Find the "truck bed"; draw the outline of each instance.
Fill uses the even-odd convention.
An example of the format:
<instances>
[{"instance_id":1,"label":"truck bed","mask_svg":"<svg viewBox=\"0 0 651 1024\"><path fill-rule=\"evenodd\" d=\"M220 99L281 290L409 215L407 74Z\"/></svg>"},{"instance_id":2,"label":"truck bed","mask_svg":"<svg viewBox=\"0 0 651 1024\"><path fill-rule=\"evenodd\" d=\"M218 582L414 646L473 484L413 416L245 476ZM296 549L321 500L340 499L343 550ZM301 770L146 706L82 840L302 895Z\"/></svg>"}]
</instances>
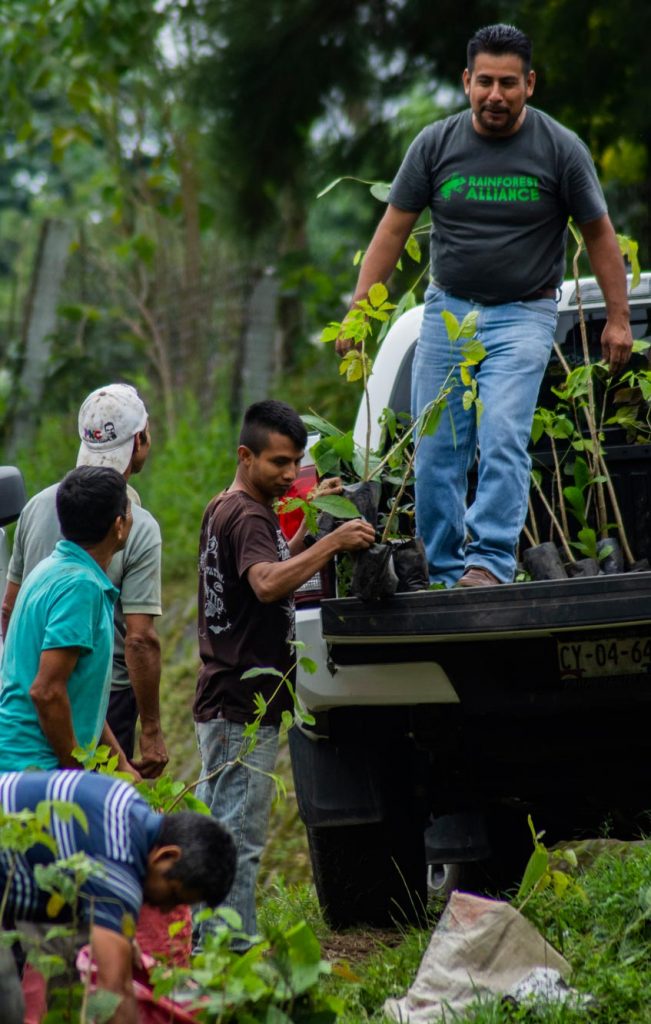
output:
<instances>
[{"instance_id":1,"label":"truck bed","mask_svg":"<svg viewBox=\"0 0 651 1024\"><path fill-rule=\"evenodd\" d=\"M605 627L644 624L648 626L651 621L651 571L551 581L507 584L495 587L424 591L398 594L374 605L355 598L326 599L321 603L323 637L336 645L358 644L369 640L376 644L393 644L407 639L411 642L494 639L502 637L556 635L564 631L601 629Z\"/></svg>"},{"instance_id":2,"label":"truck bed","mask_svg":"<svg viewBox=\"0 0 651 1024\"><path fill-rule=\"evenodd\" d=\"M332 667L397 664L404 673L406 664L424 662L439 665L456 693L463 713L528 718L574 712L604 715L604 711L651 705L651 572L646 572L460 590L405 593L373 605L353 598L325 600L321 608L323 637L327 643Z\"/></svg>"}]
</instances>

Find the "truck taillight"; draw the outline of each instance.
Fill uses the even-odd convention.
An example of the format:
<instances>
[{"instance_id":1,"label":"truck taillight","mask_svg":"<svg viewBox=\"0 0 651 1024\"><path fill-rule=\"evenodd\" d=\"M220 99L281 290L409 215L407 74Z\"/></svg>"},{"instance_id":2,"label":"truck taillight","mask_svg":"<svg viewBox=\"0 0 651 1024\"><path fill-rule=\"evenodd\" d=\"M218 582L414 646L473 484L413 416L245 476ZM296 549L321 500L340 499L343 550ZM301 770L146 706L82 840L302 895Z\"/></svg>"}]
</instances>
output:
<instances>
[{"instance_id":1,"label":"truck taillight","mask_svg":"<svg viewBox=\"0 0 651 1024\"><path fill-rule=\"evenodd\" d=\"M297 606L318 605L322 598L335 596L335 577L334 560L325 566L295 591L295 602ZM296 479L285 496L285 501L295 497L306 498L308 494L318 483L317 471L314 465L302 467ZM282 532L286 539L291 539L296 533L304 518L303 513L299 508L283 514L281 505L279 519Z\"/></svg>"},{"instance_id":2,"label":"truck taillight","mask_svg":"<svg viewBox=\"0 0 651 1024\"><path fill-rule=\"evenodd\" d=\"M284 502L296 497L306 498L308 493L319 483L315 465L309 465L301 468L297 477L285 496ZM300 527L304 517L301 508L286 513L282 512L282 501L279 516L281 529L286 539L291 539Z\"/></svg>"}]
</instances>

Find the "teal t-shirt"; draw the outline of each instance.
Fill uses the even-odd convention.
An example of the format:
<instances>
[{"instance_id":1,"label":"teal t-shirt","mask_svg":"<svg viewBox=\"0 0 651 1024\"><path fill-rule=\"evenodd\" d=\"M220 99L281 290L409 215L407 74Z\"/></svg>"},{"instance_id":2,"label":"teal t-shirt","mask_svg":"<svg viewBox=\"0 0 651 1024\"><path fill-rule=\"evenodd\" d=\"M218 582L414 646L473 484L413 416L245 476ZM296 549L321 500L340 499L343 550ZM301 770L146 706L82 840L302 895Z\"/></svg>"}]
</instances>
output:
<instances>
[{"instance_id":1,"label":"teal t-shirt","mask_svg":"<svg viewBox=\"0 0 651 1024\"><path fill-rule=\"evenodd\" d=\"M126 623L125 616L132 614L159 616L161 612L161 539L159 526L149 512L142 508L137 492L127 483L127 490L132 506L133 523L125 548L114 555L108 568L108 576L120 594L114 609L115 629L113 661L112 688L120 688L130 685L125 652ZM62 539L56 509L56 494L59 484L54 484L32 497L23 510L17 525L7 579L20 586L35 566L52 552L58 540Z\"/></svg>"},{"instance_id":2,"label":"teal t-shirt","mask_svg":"<svg viewBox=\"0 0 651 1024\"><path fill-rule=\"evenodd\" d=\"M0 666L0 771L22 770L32 766L46 770L58 767L57 757L41 729L37 713L29 692L38 671L41 653L46 650L75 647L81 651L67 686L75 735L80 746L97 743L104 724L109 697L113 648L113 608L118 592L96 561L83 549L72 541L60 540L51 555L35 567L20 589L7 634Z\"/></svg>"}]
</instances>

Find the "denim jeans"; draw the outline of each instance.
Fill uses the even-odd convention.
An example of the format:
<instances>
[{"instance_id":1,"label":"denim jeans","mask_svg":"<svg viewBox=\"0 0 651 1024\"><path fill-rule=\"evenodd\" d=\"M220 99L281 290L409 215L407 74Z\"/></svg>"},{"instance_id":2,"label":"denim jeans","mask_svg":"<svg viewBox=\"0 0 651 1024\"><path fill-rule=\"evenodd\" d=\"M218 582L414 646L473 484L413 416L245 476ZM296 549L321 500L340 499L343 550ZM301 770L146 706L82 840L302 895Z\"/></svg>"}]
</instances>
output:
<instances>
[{"instance_id":1,"label":"denim jeans","mask_svg":"<svg viewBox=\"0 0 651 1024\"><path fill-rule=\"evenodd\" d=\"M464 411L461 398L466 388L460 382L448 397L448 406L434 435L422 438L416 457L416 530L425 543L432 579L452 586L469 566L486 567L502 582L512 581L515 568L515 550L526 516L531 463L527 448L539 390L551 350L557 319L556 301L551 299L486 306L456 298L432 285L427 289L424 317L414 360L412 378L412 412L415 417L437 394L451 368L461 359L461 342L450 343L441 312L448 309L460 322L468 312L478 311L477 334L488 354L473 371L484 408L478 426L474 407ZM466 508L468 477L479 447L478 481L474 503Z\"/></svg>"},{"instance_id":2,"label":"denim jeans","mask_svg":"<svg viewBox=\"0 0 651 1024\"><path fill-rule=\"evenodd\" d=\"M197 788L197 796L209 806L212 813L232 834L236 845L237 857L236 873L232 888L223 905L236 910L242 918L242 930L250 937L257 932L255 893L261 853L265 845L274 784L268 774L274 770L278 746L278 727L271 725L259 727L257 746L246 758L244 764L228 764L239 756L242 750L244 725L229 721L221 717L205 722L196 723L196 731L202 763L202 777L225 765L220 772ZM246 948L249 943L233 942L234 948ZM202 935L206 924L201 924L200 935Z\"/></svg>"},{"instance_id":3,"label":"denim jeans","mask_svg":"<svg viewBox=\"0 0 651 1024\"><path fill-rule=\"evenodd\" d=\"M24 1017L24 1004L19 976L11 949L4 947L0 947L0 1005L1 1013L0 1018L4 1024L22 1024Z\"/></svg>"}]
</instances>

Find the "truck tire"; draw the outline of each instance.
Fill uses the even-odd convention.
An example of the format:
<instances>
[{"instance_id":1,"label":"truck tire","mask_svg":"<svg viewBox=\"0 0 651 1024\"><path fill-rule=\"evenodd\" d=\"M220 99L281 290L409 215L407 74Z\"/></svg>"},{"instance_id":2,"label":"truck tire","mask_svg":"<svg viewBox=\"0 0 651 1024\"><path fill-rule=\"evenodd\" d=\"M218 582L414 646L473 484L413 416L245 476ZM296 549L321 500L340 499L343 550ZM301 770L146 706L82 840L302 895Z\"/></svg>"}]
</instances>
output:
<instances>
[{"instance_id":1,"label":"truck tire","mask_svg":"<svg viewBox=\"0 0 651 1024\"><path fill-rule=\"evenodd\" d=\"M410 828L405 824L379 822L336 826L308 826L307 833L314 880L318 898L325 919L334 931L363 924L378 927L424 923L427 898L426 871L422 830Z\"/></svg>"}]
</instances>

